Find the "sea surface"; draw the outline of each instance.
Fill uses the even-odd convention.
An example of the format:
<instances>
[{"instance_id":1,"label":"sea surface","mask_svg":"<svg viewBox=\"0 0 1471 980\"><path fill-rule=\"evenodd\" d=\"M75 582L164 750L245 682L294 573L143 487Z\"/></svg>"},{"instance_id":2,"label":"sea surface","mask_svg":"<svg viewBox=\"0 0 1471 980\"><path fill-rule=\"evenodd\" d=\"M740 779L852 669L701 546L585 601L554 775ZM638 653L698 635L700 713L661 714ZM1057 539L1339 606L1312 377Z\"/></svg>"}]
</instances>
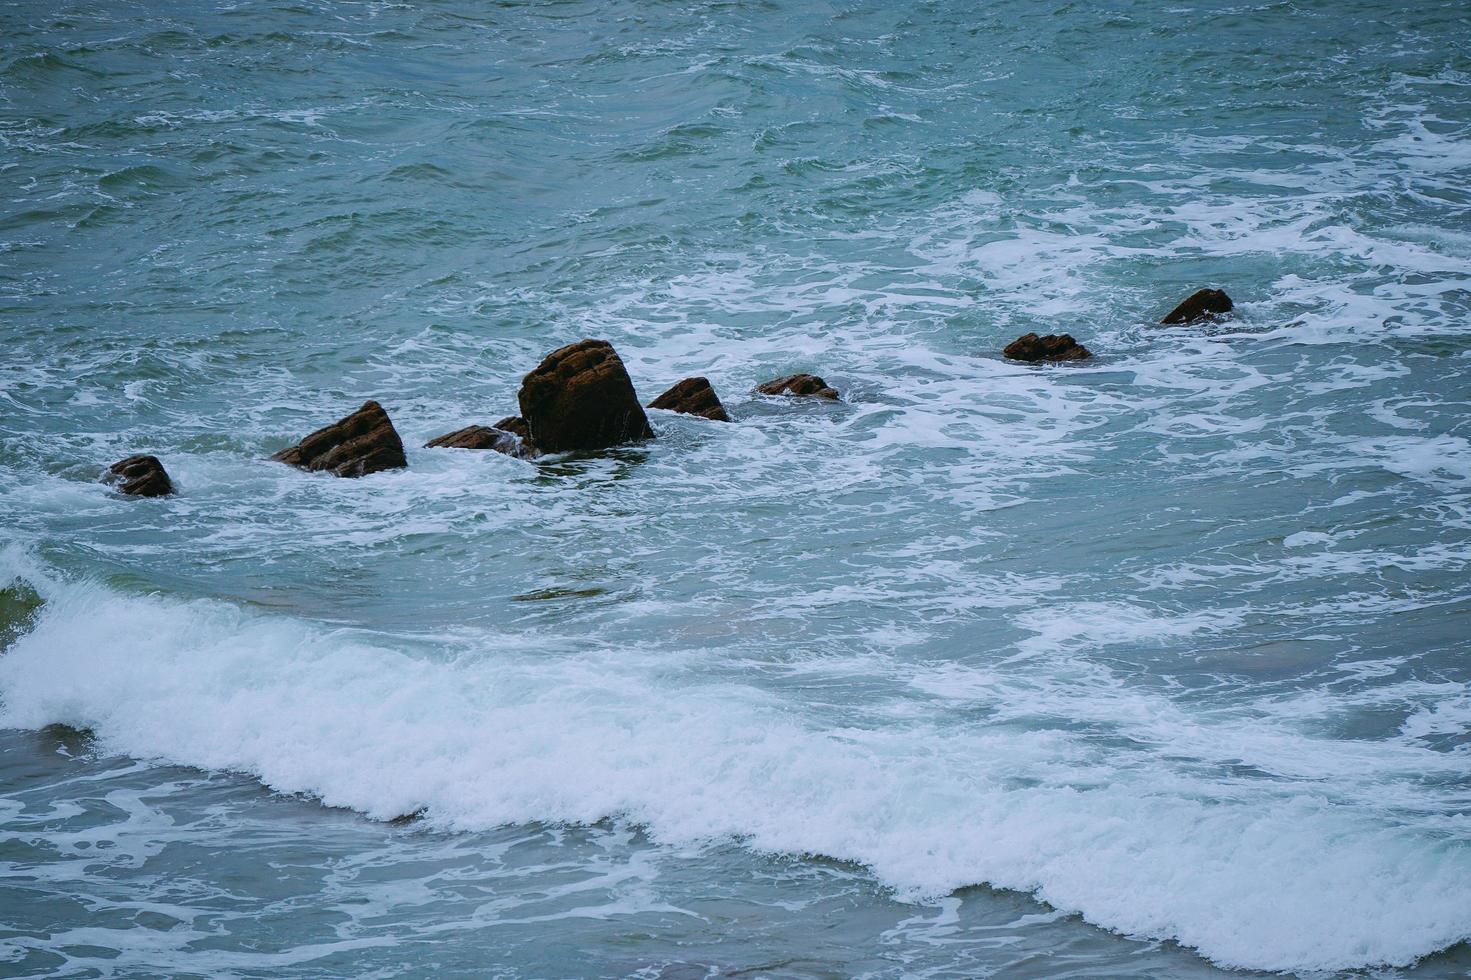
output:
<instances>
[{"instance_id":1,"label":"sea surface","mask_svg":"<svg viewBox=\"0 0 1471 980\"><path fill-rule=\"evenodd\" d=\"M1423 978L1471 976L1471 5L1452 2L632 2L19 0L0 7L0 976L84 977L1222 977L1281 973ZM551 349L587 336L614 343L645 402L686 375L709 376L737 423L651 412L657 439L611 451L523 461L491 452L419 449L431 436L515 413L518 381ZM298 471L267 457L371 397L385 405L408 446L409 468L352 481ZM137 451L160 455L180 492L163 500L126 499L97 481L106 464ZM1071 334L1096 353L1084 363L1025 365L998 352L1028 331ZM1201 286L1224 287L1238 306L1220 323L1158 327L1173 303ZM751 395L756 382L803 370L842 390L840 404Z\"/></svg>"}]
</instances>

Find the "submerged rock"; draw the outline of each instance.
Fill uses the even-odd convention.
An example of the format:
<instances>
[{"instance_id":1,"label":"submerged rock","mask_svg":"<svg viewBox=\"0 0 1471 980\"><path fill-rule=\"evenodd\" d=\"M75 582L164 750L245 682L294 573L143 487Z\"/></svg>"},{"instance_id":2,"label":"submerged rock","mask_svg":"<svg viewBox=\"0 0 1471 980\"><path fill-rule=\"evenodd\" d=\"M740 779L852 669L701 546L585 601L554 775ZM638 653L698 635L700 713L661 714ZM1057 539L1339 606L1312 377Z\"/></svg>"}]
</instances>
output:
<instances>
[{"instance_id":1,"label":"submerged rock","mask_svg":"<svg viewBox=\"0 0 1471 980\"><path fill-rule=\"evenodd\" d=\"M37 624L45 600L29 583L17 578L0 591L0 652L21 636L31 631Z\"/></svg>"},{"instance_id":2,"label":"submerged rock","mask_svg":"<svg viewBox=\"0 0 1471 980\"><path fill-rule=\"evenodd\" d=\"M296 445L275 453L271 458L306 470L330 472L339 477L359 477L375 472L406 467L407 463L402 442L386 412L376 401L369 400L353 413L307 436Z\"/></svg>"},{"instance_id":3,"label":"submerged rock","mask_svg":"<svg viewBox=\"0 0 1471 980\"><path fill-rule=\"evenodd\" d=\"M1211 318L1230 312L1234 305L1231 299L1223 290L1206 288L1199 290L1188 297L1166 315L1160 322L1165 325L1188 324L1199 320Z\"/></svg>"},{"instance_id":4,"label":"submerged rock","mask_svg":"<svg viewBox=\"0 0 1471 980\"><path fill-rule=\"evenodd\" d=\"M1003 355L1008 358L1029 362L1079 360L1091 357L1091 352L1079 343L1069 334L1040 336L1035 333L1029 333L1018 338L1004 348Z\"/></svg>"},{"instance_id":5,"label":"submerged rock","mask_svg":"<svg viewBox=\"0 0 1471 980\"><path fill-rule=\"evenodd\" d=\"M174 493L171 479L156 456L140 454L128 457L112 465L104 476L104 481L115 486L121 493L132 496L153 497L165 496Z\"/></svg>"},{"instance_id":6,"label":"submerged rock","mask_svg":"<svg viewBox=\"0 0 1471 980\"><path fill-rule=\"evenodd\" d=\"M809 374L794 374L762 383L755 388L756 392L769 395L812 396L836 400L840 397L838 392L832 388L820 377Z\"/></svg>"},{"instance_id":7,"label":"submerged rock","mask_svg":"<svg viewBox=\"0 0 1471 980\"><path fill-rule=\"evenodd\" d=\"M600 449L654 436L624 365L612 346L606 341L589 339L554 350L523 380L517 399L529 433L529 442L539 452Z\"/></svg>"},{"instance_id":8,"label":"submerged rock","mask_svg":"<svg viewBox=\"0 0 1471 980\"><path fill-rule=\"evenodd\" d=\"M680 381L651 402L648 407L698 416L716 421L731 422L730 418L708 380L703 377L692 377Z\"/></svg>"},{"instance_id":9,"label":"submerged rock","mask_svg":"<svg viewBox=\"0 0 1471 980\"><path fill-rule=\"evenodd\" d=\"M530 451L524 440L527 431L524 421L518 417L508 417L494 426L472 425L435 438L425 443L425 448L456 448L482 450L491 450L518 457L529 455Z\"/></svg>"}]
</instances>

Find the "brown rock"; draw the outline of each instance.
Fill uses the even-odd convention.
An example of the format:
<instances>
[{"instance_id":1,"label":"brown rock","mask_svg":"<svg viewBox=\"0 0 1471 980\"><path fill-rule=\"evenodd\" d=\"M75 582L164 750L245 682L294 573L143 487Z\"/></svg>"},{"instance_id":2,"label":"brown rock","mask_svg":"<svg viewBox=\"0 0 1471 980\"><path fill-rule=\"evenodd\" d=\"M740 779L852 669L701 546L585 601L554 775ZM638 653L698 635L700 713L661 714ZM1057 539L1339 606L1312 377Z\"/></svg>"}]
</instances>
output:
<instances>
[{"instance_id":1,"label":"brown rock","mask_svg":"<svg viewBox=\"0 0 1471 980\"><path fill-rule=\"evenodd\" d=\"M530 430L525 419L519 416L505 418L495 423L494 428L513 434L524 444L529 447L530 441Z\"/></svg>"},{"instance_id":2,"label":"brown rock","mask_svg":"<svg viewBox=\"0 0 1471 980\"><path fill-rule=\"evenodd\" d=\"M376 401L369 400L353 413L307 436L294 446L275 453L271 459L312 471L326 471L340 477L359 477L379 471L407 467L402 441L384 410Z\"/></svg>"},{"instance_id":3,"label":"brown rock","mask_svg":"<svg viewBox=\"0 0 1471 980\"><path fill-rule=\"evenodd\" d=\"M519 457L533 455L525 441L527 430L524 420L517 417L510 417L502 420L494 427L472 425L425 442L425 448L456 448L497 451L509 455Z\"/></svg>"},{"instance_id":4,"label":"brown rock","mask_svg":"<svg viewBox=\"0 0 1471 980\"><path fill-rule=\"evenodd\" d=\"M1077 343L1070 334L1040 336L1035 333L1029 333L1018 338L1004 348L1003 355L1008 358L1029 362L1081 360L1092 356L1087 348Z\"/></svg>"},{"instance_id":5,"label":"brown rock","mask_svg":"<svg viewBox=\"0 0 1471 980\"><path fill-rule=\"evenodd\" d=\"M1188 324L1203 319L1213 318L1232 311L1234 303L1224 291L1217 289L1200 289L1187 298L1165 316L1160 322L1166 325Z\"/></svg>"},{"instance_id":6,"label":"brown rock","mask_svg":"<svg viewBox=\"0 0 1471 980\"><path fill-rule=\"evenodd\" d=\"M551 352L536 369L525 376L518 394L519 405L529 431L531 445L543 452L598 449L654 436L623 363L610 344L602 340L584 340Z\"/></svg>"},{"instance_id":7,"label":"brown rock","mask_svg":"<svg viewBox=\"0 0 1471 980\"><path fill-rule=\"evenodd\" d=\"M730 418L708 380L703 377L691 377L679 382L651 402L648 407L698 416L716 421L731 422Z\"/></svg>"},{"instance_id":8,"label":"brown rock","mask_svg":"<svg viewBox=\"0 0 1471 980\"><path fill-rule=\"evenodd\" d=\"M832 388L821 378L810 374L795 374L762 383L755 388L756 392L769 395L813 396L836 400L840 397L838 392Z\"/></svg>"},{"instance_id":9,"label":"brown rock","mask_svg":"<svg viewBox=\"0 0 1471 980\"><path fill-rule=\"evenodd\" d=\"M171 480L160 461L153 455L133 455L112 465L104 476L104 482L115 485L119 492L127 495L147 497L165 496L174 493Z\"/></svg>"}]
</instances>

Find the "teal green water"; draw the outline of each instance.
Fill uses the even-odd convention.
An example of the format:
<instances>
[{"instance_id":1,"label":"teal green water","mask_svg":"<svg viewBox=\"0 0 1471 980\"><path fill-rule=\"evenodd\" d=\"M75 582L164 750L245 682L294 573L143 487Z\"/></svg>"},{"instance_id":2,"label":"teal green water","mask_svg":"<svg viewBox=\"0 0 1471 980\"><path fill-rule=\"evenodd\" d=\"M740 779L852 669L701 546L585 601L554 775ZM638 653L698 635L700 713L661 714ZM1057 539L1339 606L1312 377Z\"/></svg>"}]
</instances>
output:
<instances>
[{"instance_id":1,"label":"teal green water","mask_svg":"<svg viewBox=\"0 0 1471 980\"><path fill-rule=\"evenodd\" d=\"M21 976L1198 977L1267 973L1471 976L1471 82L1471 18L1464 4L1063 4L243 3L0 3L0 659L0 974ZM520 379L548 350L586 336L616 344L644 401L684 376L708 375L737 424L652 412L653 442L531 464L492 453L417 448L434 435L513 413ZM408 470L343 481L270 463L269 454L372 397L387 407L408 448ZM180 492L164 500L123 499L97 481L103 466L135 451L160 455ZM1083 364L1021 365L998 352L1027 331L1073 334L1097 355ZM1161 329L1154 321L1198 286L1226 288L1236 314L1216 324ZM759 397L752 385L795 370L819 373L845 395L838 405Z\"/></svg>"}]
</instances>

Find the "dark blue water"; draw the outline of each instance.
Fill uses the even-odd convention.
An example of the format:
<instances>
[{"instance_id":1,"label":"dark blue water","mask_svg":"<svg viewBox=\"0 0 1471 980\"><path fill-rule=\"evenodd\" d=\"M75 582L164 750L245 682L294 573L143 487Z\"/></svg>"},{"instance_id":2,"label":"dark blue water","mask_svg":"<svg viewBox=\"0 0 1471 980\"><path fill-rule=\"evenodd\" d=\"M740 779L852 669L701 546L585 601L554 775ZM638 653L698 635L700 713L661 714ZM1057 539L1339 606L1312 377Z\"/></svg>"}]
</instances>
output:
<instances>
[{"instance_id":1,"label":"dark blue water","mask_svg":"<svg viewBox=\"0 0 1471 980\"><path fill-rule=\"evenodd\" d=\"M0 974L73 976L1202 977L1253 971L1431 977L1471 973L1471 182L1471 17L1465 4L692 4L0 3L0 842ZM614 342L646 402L682 376L708 375L738 424L652 412L655 441L599 454L527 462L491 453L417 448L433 435L514 413L519 380L548 350L586 336ZM408 447L409 469L351 481L298 472L266 457L371 396L386 406ZM136 451L160 455L180 492L163 500L125 499L96 481L104 465ZM1002 359L1001 347L1027 331L1074 334L1096 357L1039 368ZM1226 288L1238 305L1228 321L1161 329L1159 316L1200 285ZM759 380L813 371L844 392L838 405L753 396Z\"/></svg>"}]
</instances>

